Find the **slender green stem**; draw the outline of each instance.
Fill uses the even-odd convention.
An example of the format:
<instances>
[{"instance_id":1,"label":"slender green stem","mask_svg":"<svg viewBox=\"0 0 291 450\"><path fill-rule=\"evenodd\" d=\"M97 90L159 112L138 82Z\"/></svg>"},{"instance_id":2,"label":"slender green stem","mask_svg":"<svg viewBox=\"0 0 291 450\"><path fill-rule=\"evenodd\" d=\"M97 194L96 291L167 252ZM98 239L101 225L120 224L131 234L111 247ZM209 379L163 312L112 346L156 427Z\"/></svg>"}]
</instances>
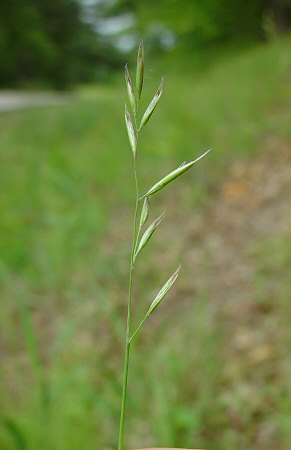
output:
<instances>
[{"instance_id":1,"label":"slender green stem","mask_svg":"<svg viewBox=\"0 0 291 450\"><path fill-rule=\"evenodd\" d=\"M129 340L130 344L131 343L133 339L138 333L142 327L148 317L148 314L146 314L134 332L131 336Z\"/></svg>"},{"instance_id":2,"label":"slender green stem","mask_svg":"<svg viewBox=\"0 0 291 450\"><path fill-rule=\"evenodd\" d=\"M125 413L126 401L127 394L128 372L129 366L130 346L130 342L126 340L126 346L125 355L124 366L123 383L122 398L121 411L120 422L119 437L118 450L122 450L123 446L124 421L125 417Z\"/></svg>"},{"instance_id":3,"label":"slender green stem","mask_svg":"<svg viewBox=\"0 0 291 450\"><path fill-rule=\"evenodd\" d=\"M129 295L127 317L127 325L126 334L125 351L124 364L123 383L122 396L121 411L120 420L119 437L118 450L123 450L123 439L124 429L125 413L127 393L128 377L129 368L130 348L131 344L130 340L131 326L132 293L133 289L133 280L135 264L134 257L135 252L136 244L139 234L139 229L137 233L137 218L139 202L138 181L137 177L136 164L136 159L134 156L134 175L136 196L135 201L135 206L133 226L133 238L132 247L130 268L129 287Z\"/></svg>"}]
</instances>

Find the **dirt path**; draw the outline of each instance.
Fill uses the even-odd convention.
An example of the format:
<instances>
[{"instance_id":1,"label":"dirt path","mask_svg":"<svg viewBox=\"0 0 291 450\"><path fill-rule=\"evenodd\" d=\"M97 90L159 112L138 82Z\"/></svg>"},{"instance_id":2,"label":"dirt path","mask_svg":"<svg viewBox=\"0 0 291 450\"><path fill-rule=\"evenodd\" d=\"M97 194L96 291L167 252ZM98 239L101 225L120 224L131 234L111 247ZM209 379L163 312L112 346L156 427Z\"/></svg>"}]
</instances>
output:
<instances>
[{"instance_id":1,"label":"dirt path","mask_svg":"<svg viewBox=\"0 0 291 450\"><path fill-rule=\"evenodd\" d=\"M248 427L252 430L254 448L274 448L283 429L270 418L276 409L282 411L290 390L291 370L290 358L291 284L291 143L276 137L269 137L263 151L250 160L237 162L229 167L215 200L210 207L190 223L179 222L174 225L180 236L186 236L182 249L186 284L178 284L174 295L186 302L193 303L193 293L199 298L199 294L207 293L210 321L222 336L223 345L218 348L223 363L220 396L225 405L230 428L240 433ZM163 310L163 316L175 312L175 302L171 302L174 311ZM182 307L180 301L177 309ZM243 417L242 410L247 412Z\"/></svg>"},{"instance_id":2,"label":"dirt path","mask_svg":"<svg viewBox=\"0 0 291 450\"><path fill-rule=\"evenodd\" d=\"M183 285L177 284L176 290L181 288L181 297L186 301L193 302L193 293L204 292L207 285L207 294L218 309L222 308L233 314L252 309L250 305L259 301L260 279L261 273L267 270L266 264L280 266L280 257L284 260L284 251L288 248L287 243L291 244L291 143L275 137L268 139L263 151L256 156L245 161L241 160L230 166L226 172L210 207L197 212L193 211L193 219L189 221L189 210L183 216L179 207L173 215L173 207L183 203L183 197L189 195L187 184L177 193L172 191L172 195L166 198L165 208L169 213L169 224L164 224L163 233L159 235L159 248L155 251L149 252L145 267L140 261L140 270L145 277L150 276L151 267L158 265L162 268L167 265L167 261L177 261L183 254ZM123 235L127 236L128 219L117 223L109 232L109 238L105 241L106 253L114 252L115 244L119 239L121 227ZM281 282L275 271L268 279L272 287L265 292L266 297L270 298ZM177 233L179 238L169 245Z\"/></svg>"},{"instance_id":3,"label":"dirt path","mask_svg":"<svg viewBox=\"0 0 291 450\"><path fill-rule=\"evenodd\" d=\"M172 317L181 310L190 310L195 298L207 299L209 322L222 336L223 345L217 348L224 363L220 378L221 390L219 394L225 405L230 427L240 432L248 427L252 430L254 448L270 448L271 443L277 444L278 426L269 420L274 408L283 408L278 399L290 390L291 365L288 359L290 354L291 288L291 260L290 256L291 242L291 143L276 137L268 138L264 150L249 160L235 162L226 171L211 206L198 211L193 211L192 220L188 220L189 214L181 215L180 208L173 214L174 205L181 205L184 197L188 195L187 182L180 191L168 196L166 208L170 217L170 226L164 224L160 242L156 237L155 246L156 250L148 253L147 264L139 263L139 270L145 279L152 279L154 267L159 266L163 272L169 271L168 262L178 261L183 254L183 281L178 283L169 297L178 298L179 302L172 301L151 319L152 326L158 328L160 323L170 323L173 329ZM121 223L106 244L116 242L119 236ZM246 414L242 417L244 406Z\"/></svg>"},{"instance_id":4,"label":"dirt path","mask_svg":"<svg viewBox=\"0 0 291 450\"><path fill-rule=\"evenodd\" d=\"M11 91L5 90L0 92L0 113L33 107L39 107L60 104L70 101L69 97L63 94L59 94L50 92L31 92L27 91L23 92L19 91Z\"/></svg>"},{"instance_id":5,"label":"dirt path","mask_svg":"<svg viewBox=\"0 0 291 450\"><path fill-rule=\"evenodd\" d=\"M205 238L204 245L210 258L210 274L206 275L210 286L210 297L238 313L238 309L245 309L247 304L253 303L259 299L253 299L259 283L258 276L268 262L272 264L282 248L274 246L274 254L269 256L274 241L279 247L280 241L286 241L290 238L291 222L290 205L291 195L291 144L275 138L269 141L264 151L253 160L246 162L239 162L230 167L229 171L226 175L217 200L201 226L205 231ZM190 261L194 262L190 251L189 256ZM281 282L273 280L275 284L273 288ZM268 291L268 296L272 293Z\"/></svg>"}]
</instances>

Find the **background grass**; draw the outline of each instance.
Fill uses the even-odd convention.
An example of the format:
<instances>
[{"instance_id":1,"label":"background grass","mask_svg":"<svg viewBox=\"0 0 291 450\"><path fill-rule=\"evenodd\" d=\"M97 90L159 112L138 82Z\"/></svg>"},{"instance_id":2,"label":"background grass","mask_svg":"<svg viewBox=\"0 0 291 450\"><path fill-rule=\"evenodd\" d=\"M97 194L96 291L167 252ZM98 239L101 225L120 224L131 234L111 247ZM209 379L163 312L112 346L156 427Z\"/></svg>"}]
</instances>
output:
<instances>
[{"instance_id":1,"label":"background grass","mask_svg":"<svg viewBox=\"0 0 291 450\"><path fill-rule=\"evenodd\" d=\"M128 446L204 446L212 449L288 447L291 439L290 406L291 375L290 352L290 229L286 225L259 235L247 246L256 269L247 280L252 286L247 304L251 309L246 313L247 330L241 322L241 304L233 311L231 302L223 305L211 289L213 256L207 219L221 198L221 192L237 164L248 167L258 164L275 137L290 150L291 88L290 39L247 50L199 72L189 64L173 66L168 62L153 70L147 64L145 98L150 98L158 84L161 73L166 68L165 92L154 117L145 128L140 149L139 173L144 189L182 161L197 156L211 146L216 150L173 189L161 193L153 205L153 217L167 204L167 221L160 235L155 237L156 250L146 250L137 270L139 277L135 314L139 317L179 259L185 260L184 270L176 291L145 328L145 333L134 346L131 371L126 432ZM122 75L112 85L81 89L77 100L61 106L2 114L0 118L1 174L0 182L1 310L1 449L105 450L116 448L119 415L131 220L133 196L131 157L123 121L124 85ZM232 340L237 338L235 330L239 330L238 342L249 342L248 354L242 347L232 349ZM267 181L274 168L271 161L264 175ZM195 226L200 220L207 223L197 234ZM281 217L290 220L290 211L284 210ZM259 357L250 352L258 348L262 351ZM221 296L227 295L228 286L226 281ZM199 248L202 257L190 252ZM254 330L259 330L262 337L253 336ZM238 243L236 253L244 252ZM259 209L252 212L254 216L261 214ZM274 202L280 202L280 191Z\"/></svg>"}]
</instances>

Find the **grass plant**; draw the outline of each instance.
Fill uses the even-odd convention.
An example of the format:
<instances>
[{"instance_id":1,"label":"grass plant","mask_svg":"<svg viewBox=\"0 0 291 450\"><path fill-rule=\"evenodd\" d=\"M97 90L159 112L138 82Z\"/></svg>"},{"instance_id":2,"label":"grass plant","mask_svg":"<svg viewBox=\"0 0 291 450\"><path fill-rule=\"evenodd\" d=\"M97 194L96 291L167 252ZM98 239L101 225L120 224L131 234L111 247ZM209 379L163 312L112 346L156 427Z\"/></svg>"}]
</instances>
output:
<instances>
[{"instance_id":1,"label":"grass plant","mask_svg":"<svg viewBox=\"0 0 291 450\"><path fill-rule=\"evenodd\" d=\"M194 160L189 162L184 162L177 168L172 171L157 182L143 195L140 196L137 169L137 165L138 143L141 132L151 117L160 99L163 92L163 78L158 89L146 110L139 121L138 113L139 109L139 104L142 93L144 76L144 50L143 43L141 40L138 52L136 72L136 89L134 90L132 81L127 66L125 68L125 78L129 102L132 110L133 120L125 104L125 121L133 157L133 170L135 185L135 204L133 224L133 233L129 280L129 291L127 313L127 320L125 344L125 354L121 409L118 450L123 450L124 431L128 381L130 355L130 351L132 342L147 320L163 300L175 282L179 274L181 265L176 270L170 277L159 291L135 330L132 331L131 323L133 296L133 284L136 259L144 247L149 243L152 236L164 218L164 212L141 234L142 230L148 219L150 211L150 199L158 192L190 169L197 162L209 153L209 150ZM139 225L137 224L140 205L143 200L143 205L140 214Z\"/></svg>"}]
</instances>

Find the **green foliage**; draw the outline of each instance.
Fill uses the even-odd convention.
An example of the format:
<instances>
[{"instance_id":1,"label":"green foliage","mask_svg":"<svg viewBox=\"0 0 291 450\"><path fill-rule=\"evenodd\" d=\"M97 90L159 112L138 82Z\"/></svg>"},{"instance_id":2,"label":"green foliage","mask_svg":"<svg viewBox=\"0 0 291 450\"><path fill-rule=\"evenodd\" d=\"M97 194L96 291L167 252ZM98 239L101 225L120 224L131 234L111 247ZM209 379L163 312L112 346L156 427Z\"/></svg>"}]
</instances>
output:
<instances>
[{"instance_id":1,"label":"green foliage","mask_svg":"<svg viewBox=\"0 0 291 450\"><path fill-rule=\"evenodd\" d=\"M158 2L149 0L148 2L140 2L137 6L142 28L146 28L148 23L155 17L163 17L162 22L165 27L175 32L188 46L195 47L209 43L246 38L250 39L261 34L261 20L263 8L261 2L250 0L245 1L239 0L235 0L231 2L227 0L220 0L194 1L182 0L178 1L172 0L168 1L162 0Z\"/></svg>"},{"instance_id":2,"label":"green foliage","mask_svg":"<svg viewBox=\"0 0 291 450\"><path fill-rule=\"evenodd\" d=\"M246 43L257 41L269 37L267 27L271 26L277 32L285 32L291 27L291 7L290 0L271 0L264 2L257 0L192 0L148 0L143 2L136 0L119 0L112 6L112 14L131 12L135 13L136 23L136 28L139 34L147 37L147 44L151 46L152 51L160 51L167 47L169 37L174 36L176 43L180 48L202 50L211 47L218 49L223 46L234 45L240 46Z\"/></svg>"},{"instance_id":3,"label":"green foliage","mask_svg":"<svg viewBox=\"0 0 291 450\"><path fill-rule=\"evenodd\" d=\"M151 53L164 51L172 37L179 48L186 51L193 49L205 57L205 50L211 48L216 56L220 54L219 50L229 45L236 46L266 38L271 39L279 32L286 32L291 26L291 7L290 0L269 0L265 2L258 0L160 0L126 0L86 2L75 0L11 0L0 2L0 50L1 54L0 87L40 84L44 86L51 85L58 88L69 87L76 83L107 79L110 71L119 70L124 57L116 45L120 37L136 39L138 35L144 36ZM113 19L116 24L124 12L133 17L133 24L121 32L104 34L99 24L106 24L106 19Z\"/></svg>"},{"instance_id":4,"label":"green foliage","mask_svg":"<svg viewBox=\"0 0 291 450\"><path fill-rule=\"evenodd\" d=\"M104 64L104 55L98 43L97 35L93 29L92 25L82 21L82 6L77 0L31 0L27 3L20 0L12 0L8 2L0 2L0 48L2 63L0 69L0 86L40 82L44 84L51 84L58 88L65 88L77 82L95 79L98 72L98 61L100 69ZM111 64L109 55L106 63Z\"/></svg>"}]
</instances>

